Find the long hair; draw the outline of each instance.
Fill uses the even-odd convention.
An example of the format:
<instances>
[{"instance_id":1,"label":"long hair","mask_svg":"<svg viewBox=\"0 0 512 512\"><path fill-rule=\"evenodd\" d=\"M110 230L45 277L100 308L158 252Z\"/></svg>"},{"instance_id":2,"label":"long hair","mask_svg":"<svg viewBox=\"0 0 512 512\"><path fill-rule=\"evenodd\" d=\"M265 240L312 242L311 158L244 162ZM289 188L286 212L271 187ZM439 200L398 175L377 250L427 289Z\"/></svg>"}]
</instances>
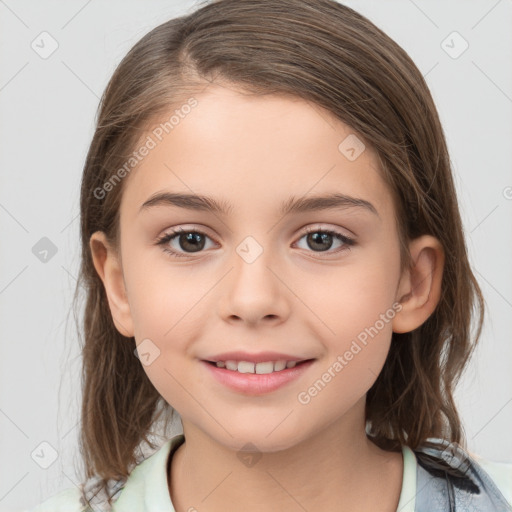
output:
<instances>
[{"instance_id":1,"label":"long hair","mask_svg":"<svg viewBox=\"0 0 512 512\"><path fill-rule=\"evenodd\" d=\"M115 71L101 99L94 134L85 162L81 187L81 267L74 300L82 288L85 294L82 350L83 362L80 449L85 467L85 479L94 479L105 489L128 476L132 468L144 457L140 452L141 442L155 450L149 438L156 420L172 416L174 409L159 396L134 353L135 339L122 336L114 326L103 285L93 266L88 240L95 231L103 230L114 247L119 247L119 212L124 180L104 190L127 161L151 123L218 79L252 95L285 94L322 106L347 125L377 154L380 170L393 195L401 252L401 269L410 264L408 241L427 233L439 239L446 253L441 298L434 312L421 326L409 333L393 333L388 357L366 400L367 435L382 449L396 450L404 443L413 449L430 437L440 437L465 446L464 432L452 393L480 336L484 311L483 297L469 263L445 137L434 102L422 74L404 50L364 16L333 0L220 0L204 5L191 13L166 22L150 31L129 51ZM472 334L471 323L476 314L476 332Z\"/></svg>"}]
</instances>

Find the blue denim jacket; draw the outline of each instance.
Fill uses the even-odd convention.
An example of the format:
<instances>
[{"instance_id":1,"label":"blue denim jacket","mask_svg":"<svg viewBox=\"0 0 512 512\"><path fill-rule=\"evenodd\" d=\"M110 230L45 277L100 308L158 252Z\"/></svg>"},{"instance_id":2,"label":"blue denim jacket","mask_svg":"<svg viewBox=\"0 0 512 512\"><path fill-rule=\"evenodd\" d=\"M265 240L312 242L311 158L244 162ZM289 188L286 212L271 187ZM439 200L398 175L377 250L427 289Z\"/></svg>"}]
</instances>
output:
<instances>
[{"instance_id":1,"label":"blue denim jacket","mask_svg":"<svg viewBox=\"0 0 512 512\"><path fill-rule=\"evenodd\" d=\"M512 512L512 508L486 472L460 445L437 438L428 438L427 442L414 450L418 463L417 469L416 512Z\"/></svg>"}]
</instances>

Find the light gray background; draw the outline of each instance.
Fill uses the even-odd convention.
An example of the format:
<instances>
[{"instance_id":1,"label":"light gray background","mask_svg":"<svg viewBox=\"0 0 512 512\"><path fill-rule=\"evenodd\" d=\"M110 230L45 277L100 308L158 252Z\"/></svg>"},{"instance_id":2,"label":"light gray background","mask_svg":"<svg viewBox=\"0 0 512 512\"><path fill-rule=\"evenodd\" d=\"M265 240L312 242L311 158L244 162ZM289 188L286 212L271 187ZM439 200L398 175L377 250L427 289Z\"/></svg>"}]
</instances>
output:
<instances>
[{"instance_id":1,"label":"light gray background","mask_svg":"<svg viewBox=\"0 0 512 512\"><path fill-rule=\"evenodd\" d=\"M81 170L91 137L98 100L117 63L135 42L150 29L171 17L195 10L195 1L30 1L0 0L0 52L2 61L0 79L0 167L1 171L0 204L1 241L0 264L0 512L24 510L78 481L73 469L77 459L80 360L72 316L66 330L66 321L78 267L78 211ZM438 107L449 144L471 259L488 304L488 314L480 347L456 394L471 451L497 461L512 461L512 279L511 275L512 247L511 213L512 209L511 141L512 83L512 1L367 0L346 2L378 25L407 50L426 78ZM30 47L43 30L49 32L60 47L45 60ZM450 57L441 44L454 30L469 43L469 48L457 58ZM31 250L42 237L50 238L58 252L44 264ZM41 442L49 443L58 453L56 461L45 470L34 461L48 459L52 450ZM445 42L456 52L462 42L451 37Z\"/></svg>"}]
</instances>

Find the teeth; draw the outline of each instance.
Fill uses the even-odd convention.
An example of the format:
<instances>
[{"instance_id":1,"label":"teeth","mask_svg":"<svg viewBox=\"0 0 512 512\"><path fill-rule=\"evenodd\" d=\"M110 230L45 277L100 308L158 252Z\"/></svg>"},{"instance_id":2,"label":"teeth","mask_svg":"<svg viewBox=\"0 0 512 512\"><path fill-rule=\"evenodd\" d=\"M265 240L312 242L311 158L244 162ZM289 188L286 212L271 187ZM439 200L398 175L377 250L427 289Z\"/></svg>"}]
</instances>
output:
<instances>
[{"instance_id":1,"label":"teeth","mask_svg":"<svg viewBox=\"0 0 512 512\"><path fill-rule=\"evenodd\" d=\"M275 371L279 371L285 369L286 367L286 361L276 361L274 364L274 369Z\"/></svg>"},{"instance_id":2,"label":"teeth","mask_svg":"<svg viewBox=\"0 0 512 512\"><path fill-rule=\"evenodd\" d=\"M254 365L255 371L256 374L267 374L271 373L275 371L275 363L271 362L261 362L263 363L258 363ZM240 367L239 370L240 372Z\"/></svg>"},{"instance_id":3,"label":"teeth","mask_svg":"<svg viewBox=\"0 0 512 512\"><path fill-rule=\"evenodd\" d=\"M225 362L225 365L226 369L235 371L238 369L238 365L236 361L229 360Z\"/></svg>"},{"instance_id":4,"label":"teeth","mask_svg":"<svg viewBox=\"0 0 512 512\"><path fill-rule=\"evenodd\" d=\"M220 368L225 368L232 371L237 371L241 373L246 373L267 374L283 370L286 368L292 368L296 366L296 361L289 361L281 360L273 362L272 361L266 362L256 363L244 361L239 361L230 360L226 361L220 361L216 362L216 366Z\"/></svg>"},{"instance_id":5,"label":"teeth","mask_svg":"<svg viewBox=\"0 0 512 512\"><path fill-rule=\"evenodd\" d=\"M238 372L243 373L255 373L255 364L250 362L241 361L239 362L238 363Z\"/></svg>"}]
</instances>

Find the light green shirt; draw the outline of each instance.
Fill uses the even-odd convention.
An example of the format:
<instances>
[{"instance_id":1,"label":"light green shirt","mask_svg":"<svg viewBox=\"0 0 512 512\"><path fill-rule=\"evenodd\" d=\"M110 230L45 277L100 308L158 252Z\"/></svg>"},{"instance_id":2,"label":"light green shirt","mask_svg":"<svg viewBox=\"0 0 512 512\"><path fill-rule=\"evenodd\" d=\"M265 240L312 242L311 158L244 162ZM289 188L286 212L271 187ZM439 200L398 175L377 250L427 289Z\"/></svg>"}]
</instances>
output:
<instances>
[{"instance_id":1,"label":"light green shirt","mask_svg":"<svg viewBox=\"0 0 512 512\"><path fill-rule=\"evenodd\" d=\"M113 507L113 512L175 512L169 493L167 477L167 462L174 452L184 441L184 434L178 434L164 444L159 450L135 467L128 477L126 483ZM415 507L417 459L414 453L408 446L402 446L402 451L404 463L402 487L398 505L397 512L414 512ZM41 503L28 512L82 512L85 508L80 503L80 492L77 487L67 489ZM512 505L512 463L504 463L488 461L470 452L470 454L489 475L508 502Z\"/></svg>"}]
</instances>

